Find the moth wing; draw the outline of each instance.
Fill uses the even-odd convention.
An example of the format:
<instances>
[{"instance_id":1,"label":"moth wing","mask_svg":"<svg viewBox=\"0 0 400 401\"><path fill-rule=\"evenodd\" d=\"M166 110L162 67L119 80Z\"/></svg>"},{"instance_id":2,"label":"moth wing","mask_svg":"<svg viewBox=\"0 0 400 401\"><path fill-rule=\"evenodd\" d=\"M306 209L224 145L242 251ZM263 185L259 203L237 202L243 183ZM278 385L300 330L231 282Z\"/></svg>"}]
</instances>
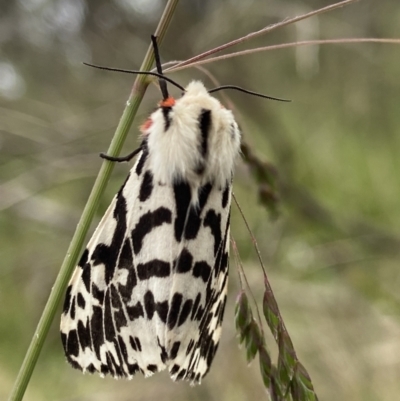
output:
<instances>
[{"instance_id":1,"label":"moth wing","mask_svg":"<svg viewBox=\"0 0 400 401\"><path fill-rule=\"evenodd\" d=\"M172 247L169 225L172 219L172 211L165 206L165 195L163 188L158 188L157 196L151 196L153 189L152 177L143 167L147 154L143 153L131 171L125 183L112 202L98 226L73 275L67 290L61 322L61 333L66 356L71 365L84 371L97 372L103 375L109 373L116 377L131 376L139 370L147 376L165 368L165 352L158 345L158 338L164 334L164 324L155 316L150 316L145 304L147 294L156 288L160 299L168 298L171 276L165 264L157 263L163 259L169 260ZM165 276L165 286L160 287L156 282L159 275ZM152 258L152 254L157 255L158 259Z\"/></svg>"},{"instance_id":2,"label":"moth wing","mask_svg":"<svg viewBox=\"0 0 400 401\"><path fill-rule=\"evenodd\" d=\"M184 233L181 248L180 256L175 265L175 273L171 290L170 310L168 320L166 342L170 357L168 365L171 376L174 380L185 379L198 384L208 371L217 349L221 333L221 328L226 299L228 276L229 230L231 186L227 185L225 189L219 189L214 186L206 186L199 190L199 207L186 217L186 230L191 231L197 224L199 228L196 235L192 232ZM174 298L179 294L184 294L179 312L174 309ZM204 192L209 192L206 201L204 201Z\"/></svg>"}]
</instances>

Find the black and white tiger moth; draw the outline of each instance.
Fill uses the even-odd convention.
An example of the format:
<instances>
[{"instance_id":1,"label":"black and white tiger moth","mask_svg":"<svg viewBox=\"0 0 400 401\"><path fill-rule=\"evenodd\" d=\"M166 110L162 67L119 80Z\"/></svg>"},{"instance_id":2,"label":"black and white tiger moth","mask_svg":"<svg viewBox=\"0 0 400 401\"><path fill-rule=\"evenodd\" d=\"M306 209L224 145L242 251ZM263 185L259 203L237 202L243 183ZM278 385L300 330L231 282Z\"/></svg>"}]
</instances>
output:
<instances>
[{"instance_id":1,"label":"black and white tiger moth","mask_svg":"<svg viewBox=\"0 0 400 401\"><path fill-rule=\"evenodd\" d=\"M72 366L83 371L130 378L138 371L147 376L167 368L173 380L185 379L198 384L208 371L218 347L226 299L228 278L229 226L232 181L235 160L240 150L240 131L231 111L224 108L218 100L210 95L200 81L193 81L185 89L182 97L176 100L166 94L156 110L141 127L142 141L136 163L97 227L68 285L61 321L61 335L66 357Z\"/></svg>"},{"instance_id":2,"label":"black and white tiger moth","mask_svg":"<svg viewBox=\"0 0 400 401\"><path fill-rule=\"evenodd\" d=\"M231 111L222 106L199 81L193 81L185 88L182 97L176 100L168 95L165 80L170 80L162 74L155 37L152 36L158 73L163 99L141 128L142 136L141 147L130 156L138 154L137 161L97 227L75 270L67 289L60 329L66 357L72 366L86 372L130 378L138 371L148 376L168 368L172 380L184 379L198 384L209 370L218 346L227 294L230 214L233 175L235 160L240 151L241 133ZM106 158L119 161L128 158ZM248 93L255 93L234 87Z\"/></svg>"}]
</instances>

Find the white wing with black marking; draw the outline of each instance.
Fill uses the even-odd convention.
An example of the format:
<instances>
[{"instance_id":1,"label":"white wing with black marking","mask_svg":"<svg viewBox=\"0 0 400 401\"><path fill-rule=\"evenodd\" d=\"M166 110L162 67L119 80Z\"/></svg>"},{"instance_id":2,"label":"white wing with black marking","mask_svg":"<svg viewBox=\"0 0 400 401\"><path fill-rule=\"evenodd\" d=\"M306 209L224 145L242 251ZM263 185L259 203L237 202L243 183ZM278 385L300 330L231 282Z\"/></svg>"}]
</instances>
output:
<instances>
[{"instance_id":1,"label":"white wing with black marking","mask_svg":"<svg viewBox=\"0 0 400 401\"><path fill-rule=\"evenodd\" d=\"M231 113L220 105L219 101L209 95L201 83L193 82L187 88L181 99L164 101L144 125L142 150L126 181L111 203L82 256L68 286L61 322L61 332L65 353L71 365L84 371L111 374L116 377L130 377L139 371L147 376L167 368L173 379L184 379L198 383L208 371L218 346L226 297L228 275L229 221L234 160L239 151L240 133Z\"/></svg>"}]
</instances>

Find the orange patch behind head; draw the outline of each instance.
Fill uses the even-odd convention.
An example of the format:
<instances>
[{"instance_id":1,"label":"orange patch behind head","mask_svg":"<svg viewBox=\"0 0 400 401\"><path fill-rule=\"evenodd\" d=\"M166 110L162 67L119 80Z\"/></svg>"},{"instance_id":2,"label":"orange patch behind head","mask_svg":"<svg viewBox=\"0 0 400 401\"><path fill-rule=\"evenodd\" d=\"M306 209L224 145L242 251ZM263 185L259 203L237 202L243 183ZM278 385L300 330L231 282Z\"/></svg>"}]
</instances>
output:
<instances>
[{"instance_id":1,"label":"orange patch behind head","mask_svg":"<svg viewBox=\"0 0 400 401\"><path fill-rule=\"evenodd\" d=\"M168 97L168 98L160 102L159 105L161 107L170 107L174 106L176 101L175 100L173 97Z\"/></svg>"},{"instance_id":2,"label":"orange patch behind head","mask_svg":"<svg viewBox=\"0 0 400 401\"><path fill-rule=\"evenodd\" d=\"M140 127L140 132L141 130L142 134L146 134L146 131L152 126L153 122L151 118L148 118Z\"/></svg>"},{"instance_id":3,"label":"orange patch behind head","mask_svg":"<svg viewBox=\"0 0 400 401\"><path fill-rule=\"evenodd\" d=\"M142 134L146 135L148 132L147 132L152 125L153 123L153 121L150 116L140 127L140 130ZM172 97L168 97L167 99L163 100L159 103L159 107L172 107L174 106L176 102L174 98Z\"/></svg>"}]
</instances>

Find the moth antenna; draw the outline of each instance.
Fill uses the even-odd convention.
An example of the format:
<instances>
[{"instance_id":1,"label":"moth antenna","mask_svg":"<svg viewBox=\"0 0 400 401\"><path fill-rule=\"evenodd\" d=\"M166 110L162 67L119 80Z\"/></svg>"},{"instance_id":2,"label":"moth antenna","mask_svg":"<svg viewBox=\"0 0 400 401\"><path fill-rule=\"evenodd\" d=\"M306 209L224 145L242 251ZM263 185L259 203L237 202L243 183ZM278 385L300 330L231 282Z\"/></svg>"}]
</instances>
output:
<instances>
[{"instance_id":1,"label":"moth antenna","mask_svg":"<svg viewBox=\"0 0 400 401\"><path fill-rule=\"evenodd\" d=\"M131 70L115 68L102 66L97 65L84 62L82 63L85 65L94 68L111 71L131 74L144 75L149 75L157 77L161 80L162 79L170 83L178 88L183 91L185 91L185 89L180 85L168 77L158 73L149 71L143 71Z\"/></svg>"},{"instance_id":2,"label":"moth antenna","mask_svg":"<svg viewBox=\"0 0 400 401\"><path fill-rule=\"evenodd\" d=\"M166 80L164 78L163 74L162 69L159 52L157 40L157 36L151 35L151 38L153 46L155 59L156 68L159 75L159 83L163 98L165 101L169 96L167 88Z\"/></svg>"},{"instance_id":3,"label":"moth antenna","mask_svg":"<svg viewBox=\"0 0 400 401\"><path fill-rule=\"evenodd\" d=\"M214 93L221 90L228 89L232 89L236 90L252 95L268 99L273 100L284 102L291 102L291 100L285 99L269 96L256 92L252 91L233 85L224 85L212 89L207 92L210 93Z\"/></svg>"}]
</instances>

